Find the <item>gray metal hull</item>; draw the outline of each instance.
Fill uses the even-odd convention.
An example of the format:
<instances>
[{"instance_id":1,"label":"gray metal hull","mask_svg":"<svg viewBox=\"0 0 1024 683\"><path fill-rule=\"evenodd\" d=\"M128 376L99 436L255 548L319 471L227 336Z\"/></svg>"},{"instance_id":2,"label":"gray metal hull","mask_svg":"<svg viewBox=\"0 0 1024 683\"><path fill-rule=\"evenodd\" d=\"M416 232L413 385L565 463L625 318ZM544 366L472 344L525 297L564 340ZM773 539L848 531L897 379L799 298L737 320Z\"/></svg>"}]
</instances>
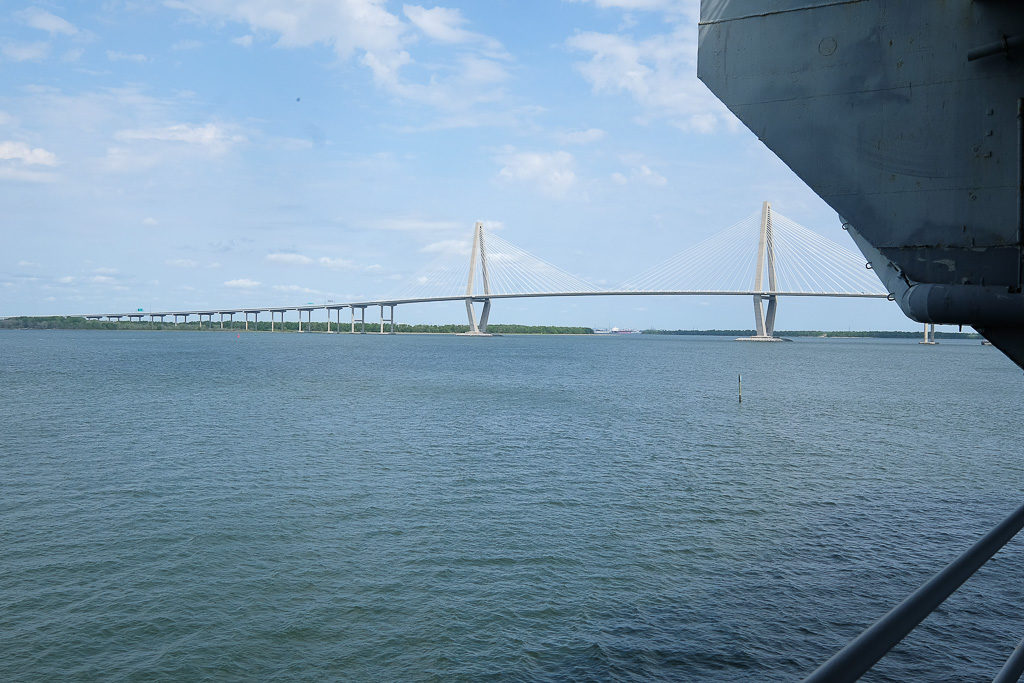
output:
<instances>
[{"instance_id":1,"label":"gray metal hull","mask_svg":"<svg viewBox=\"0 0 1024 683\"><path fill-rule=\"evenodd\" d=\"M1024 367L1024 305L1022 263L1021 125L1018 102L1024 94L1024 53L1019 36L1024 36L1024 6L1014 1L928 0L702 0L698 76L783 161L842 216L852 236L907 316L922 322L971 324Z\"/></svg>"}]
</instances>

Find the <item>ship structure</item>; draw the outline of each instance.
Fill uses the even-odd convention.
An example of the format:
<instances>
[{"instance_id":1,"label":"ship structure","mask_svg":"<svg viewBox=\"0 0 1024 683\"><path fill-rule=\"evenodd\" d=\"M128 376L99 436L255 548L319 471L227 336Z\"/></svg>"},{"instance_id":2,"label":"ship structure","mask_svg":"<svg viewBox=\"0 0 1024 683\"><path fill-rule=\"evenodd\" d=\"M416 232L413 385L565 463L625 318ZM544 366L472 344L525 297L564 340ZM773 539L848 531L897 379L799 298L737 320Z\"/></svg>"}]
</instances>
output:
<instances>
[{"instance_id":1,"label":"ship structure","mask_svg":"<svg viewBox=\"0 0 1024 683\"><path fill-rule=\"evenodd\" d=\"M725 105L841 216L842 223L903 312L917 322L970 325L1024 368L1024 135L1024 3L1011 0L931 0L926 3L901 0L701 0L698 75Z\"/></svg>"}]
</instances>

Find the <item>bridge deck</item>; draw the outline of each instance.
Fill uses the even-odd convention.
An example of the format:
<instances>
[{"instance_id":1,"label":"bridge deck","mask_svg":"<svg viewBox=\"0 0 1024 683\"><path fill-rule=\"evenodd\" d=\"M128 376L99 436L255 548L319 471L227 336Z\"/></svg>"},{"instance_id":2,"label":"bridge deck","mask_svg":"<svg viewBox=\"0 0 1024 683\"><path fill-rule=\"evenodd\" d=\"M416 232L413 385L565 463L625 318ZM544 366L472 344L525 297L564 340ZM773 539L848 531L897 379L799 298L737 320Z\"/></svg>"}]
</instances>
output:
<instances>
[{"instance_id":1,"label":"bridge deck","mask_svg":"<svg viewBox=\"0 0 1024 683\"><path fill-rule=\"evenodd\" d=\"M90 319L107 317L140 318L148 316L223 315L241 314L280 313L291 311L338 310L348 308L359 308L377 306L392 306L421 303L453 301L481 301L493 299L610 296L752 296L858 298L887 298L888 294L876 293L773 291L714 291L670 291L599 290L595 291L561 292L540 292L462 295L398 299L378 299L352 302L263 307L203 309L185 309L144 312L89 314L81 316Z\"/></svg>"}]
</instances>

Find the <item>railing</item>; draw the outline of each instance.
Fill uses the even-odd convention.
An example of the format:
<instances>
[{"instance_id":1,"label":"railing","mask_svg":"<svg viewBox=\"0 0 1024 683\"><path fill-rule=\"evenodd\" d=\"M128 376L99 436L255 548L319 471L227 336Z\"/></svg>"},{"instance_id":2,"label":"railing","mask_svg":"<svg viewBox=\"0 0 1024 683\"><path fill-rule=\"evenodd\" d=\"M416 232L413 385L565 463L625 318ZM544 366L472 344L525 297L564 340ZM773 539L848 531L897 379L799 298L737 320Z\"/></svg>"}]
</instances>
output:
<instances>
[{"instance_id":1,"label":"railing","mask_svg":"<svg viewBox=\"0 0 1024 683\"><path fill-rule=\"evenodd\" d=\"M805 683L826 683L856 681L955 591L1024 527L1024 505L1022 505L963 554L857 637L805 679ZM1024 672L1024 640L1013 652L994 680L999 683L1017 681Z\"/></svg>"}]
</instances>

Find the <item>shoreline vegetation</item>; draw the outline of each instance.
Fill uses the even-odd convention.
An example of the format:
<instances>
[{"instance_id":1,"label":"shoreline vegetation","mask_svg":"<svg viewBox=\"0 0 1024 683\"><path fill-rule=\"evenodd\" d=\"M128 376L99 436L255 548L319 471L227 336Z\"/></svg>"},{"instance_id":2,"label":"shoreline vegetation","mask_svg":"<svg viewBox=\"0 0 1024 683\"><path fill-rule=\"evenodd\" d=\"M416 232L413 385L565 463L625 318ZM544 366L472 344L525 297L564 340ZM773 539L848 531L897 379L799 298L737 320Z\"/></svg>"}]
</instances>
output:
<instances>
[{"instance_id":1,"label":"shoreline vegetation","mask_svg":"<svg viewBox=\"0 0 1024 683\"><path fill-rule=\"evenodd\" d=\"M248 331L243 321L235 320L233 328L226 325L222 330L219 320L201 324L194 322L177 324L156 322L101 321L69 316L14 316L0 319L0 329L143 330L211 331L216 332L271 331L270 321L249 322ZM840 338L885 338L916 339L923 335L919 331L831 331L795 330L775 332L777 336L789 337ZM503 324L488 325L488 333L505 334L587 335L595 333L590 327ZM395 332L401 334L455 334L469 332L467 324L395 324ZM753 329L717 330L671 330L649 329L641 332L648 335L712 336L741 337L754 335ZM982 339L976 332L948 332L936 331L935 339ZM274 322L274 331L298 332L298 323L294 321ZM303 323L303 331L327 332L327 322ZM379 322L366 321L367 334L379 333ZM342 322L340 333L350 333L350 324ZM331 322L331 332L339 331L338 324ZM355 334L360 333L358 324Z\"/></svg>"},{"instance_id":2,"label":"shoreline vegetation","mask_svg":"<svg viewBox=\"0 0 1024 683\"><path fill-rule=\"evenodd\" d=\"M187 323L110 321L90 320L81 317L61 316L32 317L28 316L14 316L0 319L0 329L63 329L86 330L142 330L234 332L271 331L271 322L262 320L257 323L250 320L247 329L243 320L235 319L233 327L226 320L222 330L219 320ZM496 334L593 334L593 328L566 326L535 326L508 324L493 324L488 326L488 332ZM394 327L396 333L441 334L453 334L469 332L468 324L413 325L396 323ZM298 321L274 321L273 332L298 332ZM302 332L327 332L328 324L322 321L309 323L303 321ZM380 333L380 321L367 320L365 326L366 334ZM343 321L340 328L341 333L350 333L350 322ZM338 323L332 321L330 325L331 332L339 331ZM361 325L357 322L355 334L360 334ZM386 322L385 330L390 331L390 325Z\"/></svg>"}]
</instances>

